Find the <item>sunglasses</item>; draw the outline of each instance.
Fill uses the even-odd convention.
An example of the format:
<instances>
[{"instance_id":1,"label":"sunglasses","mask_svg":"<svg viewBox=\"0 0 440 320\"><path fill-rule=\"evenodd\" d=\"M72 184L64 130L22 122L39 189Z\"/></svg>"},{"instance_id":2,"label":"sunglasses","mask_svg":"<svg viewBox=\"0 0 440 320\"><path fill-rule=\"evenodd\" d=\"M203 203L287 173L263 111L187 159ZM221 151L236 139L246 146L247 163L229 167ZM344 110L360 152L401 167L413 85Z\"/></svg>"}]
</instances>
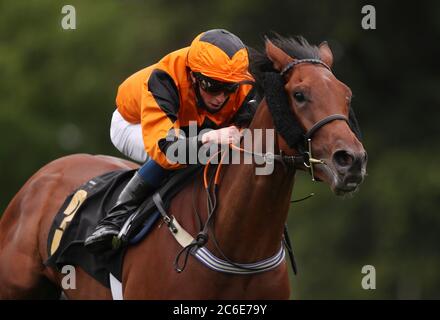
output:
<instances>
[{"instance_id":1,"label":"sunglasses","mask_svg":"<svg viewBox=\"0 0 440 320\"><path fill-rule=\"evenodd\" d=\"M239 84L237 83L228 83L215 80L205 76L200 73L198 73L194 72L193 74L197 81L200 87L200 88L209 93L214 93L212 94L223 92L226 94L231 94L235 92L239 86Z\"/></svg>"}]
</instances>

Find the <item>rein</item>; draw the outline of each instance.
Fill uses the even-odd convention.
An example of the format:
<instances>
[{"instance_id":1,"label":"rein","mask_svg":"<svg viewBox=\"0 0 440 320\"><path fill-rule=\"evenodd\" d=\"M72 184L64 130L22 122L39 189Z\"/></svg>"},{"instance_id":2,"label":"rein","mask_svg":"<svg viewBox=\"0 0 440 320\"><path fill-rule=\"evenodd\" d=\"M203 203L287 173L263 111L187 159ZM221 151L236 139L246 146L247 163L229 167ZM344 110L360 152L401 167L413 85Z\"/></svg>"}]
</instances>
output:
<instances>
[{"instance_id":1,"label":"rein","mask_svg":"<svg viewBox=\"0 0 440 320\"><path fill-rule=\"evenodd\" d=\"M230 147L235 150L255 156L259 157L265 160L266 163L273 163L273 161L277 161L281 163L285 167L297 168L302 166L302 165L309 169L312 179L312 181L316 181L314 174L314 165L318 164L322 164L326 165L325 161L321 159L317 159L313 157L312 152L312 137L315 133L317 131L324 126L329 123L336 120L341 120L345 121L349 124L349 120L343 115L339 114L335 114L326 117L313 125L307 132L304 136L307 143L307 151L303 151L298 155L285 155L281 149L279 154L275 154L270 152L264 153L260 153L249 151L237 146L230 144Z\"/></svg>"}]
</instances>

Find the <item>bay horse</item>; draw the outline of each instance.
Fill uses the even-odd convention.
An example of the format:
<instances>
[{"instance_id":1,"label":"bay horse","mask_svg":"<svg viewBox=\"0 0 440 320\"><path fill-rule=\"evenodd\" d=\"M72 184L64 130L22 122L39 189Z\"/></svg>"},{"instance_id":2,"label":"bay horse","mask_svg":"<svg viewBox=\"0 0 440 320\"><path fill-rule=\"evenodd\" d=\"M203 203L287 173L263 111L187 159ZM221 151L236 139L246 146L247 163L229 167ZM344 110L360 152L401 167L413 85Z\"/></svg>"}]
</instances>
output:
<instances>
[{"instance_id":1,"label":"bay horse","mask_svg":"<svg viewBox=\"0 0 440 320\"><path fill-rule=\"evenodd\" d=\"M218 190L215 223L212 231L226 258L241 264L249 264L266 259L279 252L293 188L296 169L311 170L312 178L327 183L336 195L355 192L366 174L367 155L361 142L349 124L351 91L348 86L338 80L332 72L333 56L327 42L317 46L309 45L303 37L285 38L277 36L265 41L265 50L251 58L251 69L258 85L262 85L264 72L271 72L284 81L274 96L283 96L288 107L284 115L272 110L265 97L261 99L249 129L274 129L276 133L273 157L276 161L271 175L255 175L256 164L232 164L223 166ZM76 289L62 289L61 282L64 274L46 266L48 233L55 215L68 195L81 185L94 177L113 170L138 168L136 163L108 156L77 154L58 159L44 166L29 179L7 206L0 223L0 299L59 298L62 291L68 299L112 299L111 291L92 278L80 268L76 268ZM290 295L287 263L284 259L274 268L265 272L246 274L228 274L212 270L190 256L184 272L176 273L173 263L176 255L182 248L175 240L167 228L155 227L146 239L128 248L125 257L122 276L123 295L125 299L288 299ZM206 200L202 180L199 176L172 200L169 211L189 233L195 236L199 227L192 210L197 209L206 221ZM304 143L295 142L294 131L300 129L301 139L308 138ZM209 239L206 247L219 256L218 250ZM264 152L266 147L262 141Z\"/></svg>"}]
</instances>

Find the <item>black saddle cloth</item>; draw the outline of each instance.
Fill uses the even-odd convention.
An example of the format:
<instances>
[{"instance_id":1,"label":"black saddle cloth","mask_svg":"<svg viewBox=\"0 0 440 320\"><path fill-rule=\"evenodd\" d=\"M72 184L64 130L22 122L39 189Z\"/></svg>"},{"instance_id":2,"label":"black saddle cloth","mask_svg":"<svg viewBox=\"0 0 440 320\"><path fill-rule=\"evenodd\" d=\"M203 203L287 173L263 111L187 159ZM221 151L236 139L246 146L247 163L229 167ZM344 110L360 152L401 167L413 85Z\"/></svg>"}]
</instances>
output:
<instances>
[{"instance_id":1,"label":"black saddle cloth","mask_svg":"<svg viewBox=\"0 0 440 320\"><path fill-rule=\"evenodd\" d=\"M94 230L98 223L115 203L122 189L128 182L137 170L121 170L110 172L94 178L80 187L67 197L64 203L55 217L50 230L47 243L49 255L46 265L53 267L60 271L64 265L80 266L85 271L105 286L110 287L109 273L113 274L121 282L123 261L127 247L118 250L106 252L98 255L91 254L84 246L84 241ZM157 190L163 199L166 208L168 208L171 200L177 192L181 190L202 167L198 166L191 166L175 171L167 181ZM155 221L149 221L148 218L156 220L159 215L154 213L157 209L149 196L139 207L136 212L138 216L133 222L128 235L129 239L135 237L144 225L153 226ZM66 218L70 212L74 216L66 224ZM83 200L78 202L78 194L82 194ZM143 236L147 233L143 230Z\"/></svg>"}]
</instances>

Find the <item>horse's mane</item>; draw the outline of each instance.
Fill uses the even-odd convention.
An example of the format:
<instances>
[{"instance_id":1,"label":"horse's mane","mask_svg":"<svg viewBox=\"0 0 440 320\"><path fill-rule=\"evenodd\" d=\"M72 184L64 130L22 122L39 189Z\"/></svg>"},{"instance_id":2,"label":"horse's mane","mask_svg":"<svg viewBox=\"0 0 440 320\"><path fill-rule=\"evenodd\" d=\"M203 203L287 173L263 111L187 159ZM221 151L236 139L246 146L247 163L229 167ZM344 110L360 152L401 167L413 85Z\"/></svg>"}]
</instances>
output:
<instances>
[{"instance_id":1,"label":"horse's mane","mask_svg":"<svg viewBox=\"0 0 440 320\"><path fill-rule=\"evenodd\" d=\"M310 44L308 42L303 36L283 37L274 32L272 35L268 37L273 44L282 50L288 55L297 59L320 59L318 47ZM267 56L264 50L258 50L248 46L250 64L249 69L255 80L256 80L258 92L260 96L264 95L264 91L262 87L262 84L264 80L264 74L268 72L279 72L273 68L273 64Z\"/></svg>"}]
</instances>

